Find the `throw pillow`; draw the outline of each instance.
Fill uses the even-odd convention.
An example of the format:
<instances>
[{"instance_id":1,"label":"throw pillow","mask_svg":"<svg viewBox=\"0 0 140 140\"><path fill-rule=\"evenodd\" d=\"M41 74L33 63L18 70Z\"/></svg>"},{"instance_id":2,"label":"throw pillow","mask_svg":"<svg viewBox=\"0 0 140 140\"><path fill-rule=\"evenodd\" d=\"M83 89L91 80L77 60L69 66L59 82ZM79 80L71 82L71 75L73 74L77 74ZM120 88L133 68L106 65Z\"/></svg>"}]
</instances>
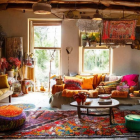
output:
<instances>
[{"instance_id":1,"label":"throw pillow","mask_svg":"<svg viewBox=\"0 0 140 140\"><path fill-rule=\"evenodd\" d=\"M95 77L91 76L89 77L82 77L83 81L82 85L82 89L93 89L93 78Z\"/></svg>"},{"instance_id":2,"label":"throw pillow","mask_svg":"<svg viewBox=\"0 0 140 140\"><path fill-rule=\"evenodd\" d=\"M1 75L0 78L0 88L9 88L8 79L7 80L7 75Z\"/></svg>"},{"instance_id":3,"label":"throw pillow","mask_svg":"<svg viewBox=\"0 0 140 140\"><path fill-rule=\"evenodd\" d=\"M121 80L120 79L115 81L102 82L98 85L103 86L107 86L113 87L117 88L115 87L119 85Z\"/></svg>"},{"instance_id":4,"label":"throw pillow","mask_svg":"<svg viewBox=\"0 0 140 140\"><path fill-rule=\"evenodd\" d=\"M137 74L132 74L128 75L123 76L122 80L121 81L121 82L125 82L128 86L136 86L137 84L139 75Z\"/></svg>"},{"instance_id":5,"label":"throw pillow","mask_svg":"<svg viewBox=\"0 0 140 140\"><path fill-rule=\"evenodd\" d=\"M78 78L74 77L65 76L64 79L65 86L64 89L77 90L81 90L81 88L82 80Z\"/></svg>"}]
</instances>

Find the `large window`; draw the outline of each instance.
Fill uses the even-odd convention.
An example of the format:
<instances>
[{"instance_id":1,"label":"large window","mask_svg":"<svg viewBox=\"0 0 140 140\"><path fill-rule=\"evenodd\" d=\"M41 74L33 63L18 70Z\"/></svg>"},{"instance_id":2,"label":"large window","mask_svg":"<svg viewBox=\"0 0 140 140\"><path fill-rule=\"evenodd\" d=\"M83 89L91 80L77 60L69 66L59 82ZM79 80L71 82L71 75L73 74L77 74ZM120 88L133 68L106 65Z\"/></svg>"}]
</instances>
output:
<instances>
[{"instance_id":1,"label":"large window","mask_svg":"<svg viewBox=\"0 0 140 140\"><path fill-rule=\"evenodd\" d=\"M59 25L48 24L50 25L34 25L34 52L36 60L35 69L35 77L37 84L38 85L42 85L46 88L50 88L50 77L53 75L60 75L60 60L61 42L61 27L60 23Z\"/></svg>"},{"instance_id":2,"label":"large window","mask_svg":"<svg viewBox=\"0 0 140 140\"><path fill-rule=\"evenodd\" d=\"M83 57L82 61L83 59L82 65L83 63L83 72L96 73L109 73L110 67L110 53L109 49L101 49L95 48L97 49L89 47L85 47L84 49L83 47Z\"/></svg>"}]
</instances>

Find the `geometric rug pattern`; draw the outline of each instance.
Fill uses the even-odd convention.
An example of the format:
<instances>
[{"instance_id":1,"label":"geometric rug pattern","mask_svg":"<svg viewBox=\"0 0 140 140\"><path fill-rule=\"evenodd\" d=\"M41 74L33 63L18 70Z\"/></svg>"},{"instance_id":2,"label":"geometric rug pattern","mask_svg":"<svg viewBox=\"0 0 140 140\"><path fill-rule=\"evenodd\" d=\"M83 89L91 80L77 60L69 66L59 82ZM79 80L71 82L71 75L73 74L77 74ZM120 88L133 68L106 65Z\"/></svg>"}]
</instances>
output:
<instances>
[{"instance_id":1,"label":"geometric rug pattern","mask_svg":"<svg viewBox=\"0 0 140 140\"><path fill-rule=\"evenodd\" d=\"M92 116L82 115L80 120L78 117L77 113L78 112L74 110L64 111L51 111L43 110L29 111L25 111L26 115L26 121L24 125L17 130L12 131L8 132L1 132L0 134L0 138L7 139L18 139L16 138L23 139L42 139L63 138L67 139L76 138L103 138L130 137L140 137L140 132L132 132L128 130L125 126L125 121L124 116L130 114L139 114L140 116L140 111L127 111L129 110L123 111L118 110L120 109L115 108L113 109L114 115L114 120L112 117L112 121L115 123L112 125L109 124L109 116Z\"/></svg>"}]
</instances>

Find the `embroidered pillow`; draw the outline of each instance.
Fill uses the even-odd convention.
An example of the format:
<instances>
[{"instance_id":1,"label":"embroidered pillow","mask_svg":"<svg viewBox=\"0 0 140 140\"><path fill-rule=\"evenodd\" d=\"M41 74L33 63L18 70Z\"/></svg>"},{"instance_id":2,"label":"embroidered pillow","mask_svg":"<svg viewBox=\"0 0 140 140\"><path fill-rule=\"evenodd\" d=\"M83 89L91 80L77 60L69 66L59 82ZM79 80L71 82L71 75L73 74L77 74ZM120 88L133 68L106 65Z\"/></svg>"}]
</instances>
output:
<instances>
[{"instance_id":1,"label":"embroidered pillow","mask_svg":"<svg viewBox=\"0 0 140 140\"><path fill-rule=\"evenodd\" d=\"M64 89L77 90L81 90L81 88L82 80L78 78L74 77L65 76L64 79L65 86Z\"/></svg>"}]
</instances>

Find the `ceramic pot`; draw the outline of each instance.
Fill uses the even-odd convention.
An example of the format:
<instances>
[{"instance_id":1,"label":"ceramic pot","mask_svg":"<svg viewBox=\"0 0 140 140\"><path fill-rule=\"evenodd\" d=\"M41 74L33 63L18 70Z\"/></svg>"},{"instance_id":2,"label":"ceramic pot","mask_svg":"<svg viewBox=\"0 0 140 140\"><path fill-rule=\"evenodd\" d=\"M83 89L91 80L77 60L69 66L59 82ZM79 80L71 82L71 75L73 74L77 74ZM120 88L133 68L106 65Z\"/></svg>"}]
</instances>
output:
<instances>
[{"instance_id":1,"label":"ceramic pot","mask_svg":"<svg viewBox=\"0 0 140 140\"><path fill-rule=\"evenodd\" d=\"M6 71L6 72L8 75L8 77L14 77L14 71L12 70L10 71Z\"/></svg>"}]
</instances>

